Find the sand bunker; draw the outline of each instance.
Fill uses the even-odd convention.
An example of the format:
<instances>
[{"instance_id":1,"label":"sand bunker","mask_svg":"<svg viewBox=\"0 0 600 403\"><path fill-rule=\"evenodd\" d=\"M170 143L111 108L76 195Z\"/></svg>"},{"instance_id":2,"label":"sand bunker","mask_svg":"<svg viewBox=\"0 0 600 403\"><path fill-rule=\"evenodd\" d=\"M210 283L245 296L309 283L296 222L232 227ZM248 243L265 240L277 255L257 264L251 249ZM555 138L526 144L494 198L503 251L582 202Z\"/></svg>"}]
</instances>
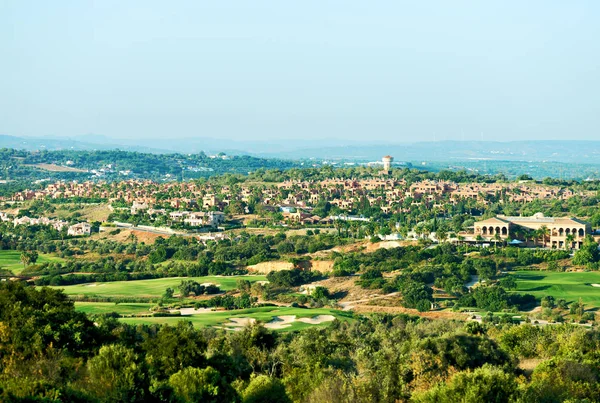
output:
<instances>
[{"instance_id":1,"label":"sand bunker","mask_svg":"<svg viewBox=\"0 0 600 403\"><path fill-rule=\"evenodd\" d=\"M213 283L211 282L206 282L208 283L203 283L199 285L206 287L214 285L215 286L220 287L220 284Z\"/></svg>"},{"instance_id":2,"label":"sand bunker","mask_svg":"<svg viewBox=\"0 0 600 403\"><path fill-rule=\"evenodd\" d=\"M600 287L600 284L591 284L592 287Z\"/></svg>"},{"instance_id":3,"label":"sand bunker","mask_svg":"<svg viewBox=\"0 0 600 403\"><path fill-rule=\"evenodd\" d=\"M192 315L203 314L208 312L212 312L214 310L211 308L201 308L197 309L193 308L180 308L182 309L178 309L170 310L170 312L181 312L181 316Z\"/></svg>"},{"instance_id":4,"label":"sand bunker","mask_svg":"<svg viewBox=\"0 0 600 403\"><path fill-rule=\"evenodd\" d=\"M283 315L273 317L268 323L264 324L265 327L274 330L288 328L296 321L311 324L319 324L335 320L334 315L318 315L311 318L296 318L296 315ZM224 324L221 326L214 326L217 328L239 331L249 324L253 324L257 321L253 318L249 318L241 317L239 318L228 318L229 322Z\"/></svg>"},{"instance_id":5,"label":"sand bunker","mask_svg":"<svg viewBox=\"0 0 600 403\"><path fill-rule=\"evenodd\" d=\"M253 324L257 321L253 318L247 318L241 317L239 318L228 318L229 322L230 323L225 323L224 326L226 326L234 328L238 328L240 329L250 324Z\"/></svg>"},{"instance_id":6,"label":"sand bunker","mask_svg":"<svg viewBox=\"0 0 600 403\"><path fill-rule=\"evenodd\" d=\"M313 293L317 286L315 285L306 285L300 288L302 293L301 294L305 295L309 295Z\"/></svg>"},{"instance_id":7,"label":"sand bunker","mask_svg":"<svg viewBox=\"0 0 600 403\"><path fill-rule=\"evenodd\" d=\"M280 329L290 327L292 323L296 320L296 316L294 315L284 315L282 316L277 316L275 317L269 322L264 325L266 328L273 329Z\"/></svg>"},{"instance_id":8,"label":"sand bunker","mask_svg":"<svg viewBox=\"0 0 600 403\"><path fill-rule=\"evenodd\" d=\"M90 284L85 285L85 286L90 287L104 286L105 284L92 283Z\"/></svg>"},{"instance_id":9,"label":"sand bunker","mask_svg":"<svg viewBox=\"0 0 600 403\"><path fill-rule=\"evenodd\" d=\"M325 322L329 322L335 320L335 317L331 315L318 315L314 317L310 318L298 318L294 315L285 315L281 316L276 316L269 322L265 324L265 328L276 329L281 329L289 327L296 321L305 323L310 324L320 324Z\"/></svg>"},{"instance_id":10,"label":"sand bunker","mask_svg":"<svg viewBox=\"0 0 600 403\"><path fill-rule=\"evenodd\" d=\"M332 315L317 315L317 316L310 318L302 318L296 319L297 321L310 324L320 324L325 322L329 322L335 320L335 317Z\"/></svg>"}]
</instances>

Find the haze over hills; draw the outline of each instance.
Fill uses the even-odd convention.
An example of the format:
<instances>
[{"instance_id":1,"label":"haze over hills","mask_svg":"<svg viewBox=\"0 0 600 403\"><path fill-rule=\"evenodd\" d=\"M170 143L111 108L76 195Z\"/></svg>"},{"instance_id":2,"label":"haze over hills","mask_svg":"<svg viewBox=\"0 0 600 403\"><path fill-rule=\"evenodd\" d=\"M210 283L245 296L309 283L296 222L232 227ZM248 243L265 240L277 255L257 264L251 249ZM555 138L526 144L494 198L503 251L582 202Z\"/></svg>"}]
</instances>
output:
<instances>
[{"instance_id":1,"label":"haze over hills","mask_svg":"<svg viewBox=\"0 0 600 403\"><path fill-rule=\"evenodd\" d=\"M320 159L363 161L377 160L384 154L393 155L397 161L445 161L478 160L515 161L548 161L572 163L587 163L594 164L600 162L600 141L552 141L536 140L501 142L483 141L450 141L380 144L369 144L364 142L324 139L318 144L301 140L284 140L275 142L228 140L210 138L160 139L149 139L141 141L137 139L116 139L99 135L89 135L74 139L57 137L45 138L35 138L0 135L0 147L22 149L30 151L70 149L75 150L105 150L118 149L130 151L157 153L195 153L204 152L210 154L224 152L228 154L293 159L315 158Z\"/></svg>"}]
</instances>

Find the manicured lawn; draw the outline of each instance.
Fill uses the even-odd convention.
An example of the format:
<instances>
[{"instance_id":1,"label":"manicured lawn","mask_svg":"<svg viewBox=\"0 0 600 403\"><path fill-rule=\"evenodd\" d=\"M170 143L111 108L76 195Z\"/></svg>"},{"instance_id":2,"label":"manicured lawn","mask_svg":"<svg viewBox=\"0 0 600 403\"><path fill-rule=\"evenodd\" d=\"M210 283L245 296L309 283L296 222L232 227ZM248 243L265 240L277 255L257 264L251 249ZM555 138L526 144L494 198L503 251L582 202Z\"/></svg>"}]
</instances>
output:
<instances>
[{"instance_id":1,"label":"manicured lawn","mask_svg":"<svg viewBox=\"0 0 600 403\"><path fill-rule=\"evenodd\" d=\"M23 269L23 265L21 261L20 262L21 251L9 250L0 250L0 268L7 269L11 271L15 274L19 274ZM59 261L63 261L65 260L57 256L46 254L42 254L40 253L36 264Z\"/></svg>"},{"instance_id":2,"label":"manicured lawn","mask_svg":"<svg viewBox=\"0 0 600 403\"><path fill-rule=\"evenodd\" d=\"M260 275L245 276L216 276L194 277L178 277L154 279L130 281L122 281L98 283L89 283L66 286L58 286L52 288L64 289L64 292L69 295L93 295L105 297L160 297L164 292L166 288L170 287L177 291L177 288L182 280L186 279L198 281L200 283L212 283L217 285L223 290L235 289L237 279L244 279L252 282L259 281L266 281L266 276Z\"/></svg>"},{"instance_id":3,"label":"manicured lawn","mask_svg":"<svg viewBox=\"0 0 600 403\"><path fill-rule=\"evenodd\" d=\"M146 314L150 313L150 308L154 305L150 303L120 303L118 304L106 302L75 302L75 306L76 310L89 314L98 314L115 312L122 315L137 314Z\"/></svg>"},{"instance_id":4,"label":"manicured lawn","mask_svg":"<svg viewBox=\"0 0 600 403\"><path fill-rule=\"evenodd\" d=\"M600 272L565 272L525 271L519 271L512 274L517 282L517 291L523 293L528 293L540 298L548 295L552 296L556 299L565 299L569 303L577 301L582 298L583 302L590 307L600 307L600 287L595 287L591 284L600 284Z\"/></svg>"},{"instance_id":5,"label":"manicured lawn","mask_svg":"<svg viewBox=\"0 0 600 403\"><path fill-rule=\"evenodd\" d=\"M242 310L208 312L200 314L178 317L157 317L125 318L119 319L126 323L133 324L168 324L173 326L182 320L188 320L197 327L214 326L220 326L229 322L229 318L253 318L261 322L266 323L272 320L274 316L294 315L298 318L311 318L318 315L330 315L335 316L337 320L346 321L353 320L351 313L338 310L324 308L312 309L307 309L287 307L261 307ZM305 328L319 326L329 326L332 322L331 321L318 324L311 324L300 322L294 322L288 327L278 330L283 331L299 330Z\"/></svg>"}]
</instances>

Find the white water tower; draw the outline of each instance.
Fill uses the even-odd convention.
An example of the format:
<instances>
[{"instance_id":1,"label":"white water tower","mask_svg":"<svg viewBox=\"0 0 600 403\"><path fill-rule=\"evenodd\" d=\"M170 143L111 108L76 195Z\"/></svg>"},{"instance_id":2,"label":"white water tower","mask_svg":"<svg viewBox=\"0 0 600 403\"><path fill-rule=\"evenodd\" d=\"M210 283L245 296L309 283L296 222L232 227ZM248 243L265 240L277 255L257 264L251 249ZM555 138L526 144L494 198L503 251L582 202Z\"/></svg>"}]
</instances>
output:
<instances>
[{"instance_id":1,"label":"white water tower","mask_svg":"<svg viewBox=\"0 0 600 403\"><path fill-rule=\"evenodd\" d=\"M382 158L383 167L383 171L386 171L384 172L389 173L391 170L391 164L393 161L394 160L392 156L387 155Z\"/></svg>"}]
</instances>

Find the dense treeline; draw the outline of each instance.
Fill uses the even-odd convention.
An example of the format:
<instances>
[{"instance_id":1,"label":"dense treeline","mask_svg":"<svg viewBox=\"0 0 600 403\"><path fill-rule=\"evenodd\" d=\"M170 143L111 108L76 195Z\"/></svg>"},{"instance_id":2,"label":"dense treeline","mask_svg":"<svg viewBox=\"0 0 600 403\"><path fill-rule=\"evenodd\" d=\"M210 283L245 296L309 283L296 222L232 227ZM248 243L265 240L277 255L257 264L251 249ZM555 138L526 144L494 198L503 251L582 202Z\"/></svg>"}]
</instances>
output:
<instances>
[{"instance_id":1,"label":"dense treeline","mask_svg":"<svg viewBox=\"0 0 600 403\"><path fill-rule=\"evenodd\" d=\"M1 283L0 291L0 401L40 401L221 402L390 402L403 401L426 402L536 402L597 401L600 396L599 369L600 335L597 330L571 325L538 327L530 325L489 325L472 322L432 321L404 315L376 315L335 322L327 328L311 328L297 332L275 333L257 324L235 333L214 329L196 329L184 321L175 326L129 326L108 317L89 318L73 309L73 304L60 292L44 288L37 290L19 283ZM521 365L522 360L535 363L533 367Z\"/></svg>"}]
</instances>

